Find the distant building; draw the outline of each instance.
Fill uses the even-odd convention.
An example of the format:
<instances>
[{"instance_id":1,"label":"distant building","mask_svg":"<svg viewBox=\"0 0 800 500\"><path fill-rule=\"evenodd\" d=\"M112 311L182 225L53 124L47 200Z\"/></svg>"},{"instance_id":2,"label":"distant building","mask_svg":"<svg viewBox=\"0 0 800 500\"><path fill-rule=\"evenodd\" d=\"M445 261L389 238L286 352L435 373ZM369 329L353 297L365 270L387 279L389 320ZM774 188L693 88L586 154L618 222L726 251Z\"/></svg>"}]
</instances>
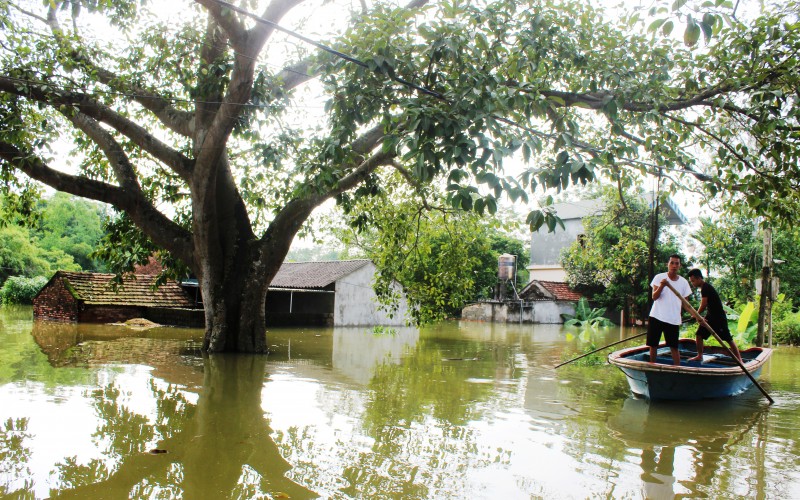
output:
<instances>
[{"instance_id":1,"label":"distant building","mask_svg":"<svg viewBox=\"0 0 800 500\"><path fill-rule=\"evenodd\" d=\"M601 213L604 207L602 198L560 203L553 206L556 215L562 219L565 229L557 228L555 232L548 232L547 228L542 228L531 234L530 262L527 268L530 273L530 280L542 280L554 282L566 282L566 274L560 262L560 253L575 241L583 237L584 232L583 219ZM686 224L687 220L673 201L668 198L661 206L670 224L675 225ZM644 196L651 208L653 205L653 196L651 194Z\"/></svg>"}]
</instances>

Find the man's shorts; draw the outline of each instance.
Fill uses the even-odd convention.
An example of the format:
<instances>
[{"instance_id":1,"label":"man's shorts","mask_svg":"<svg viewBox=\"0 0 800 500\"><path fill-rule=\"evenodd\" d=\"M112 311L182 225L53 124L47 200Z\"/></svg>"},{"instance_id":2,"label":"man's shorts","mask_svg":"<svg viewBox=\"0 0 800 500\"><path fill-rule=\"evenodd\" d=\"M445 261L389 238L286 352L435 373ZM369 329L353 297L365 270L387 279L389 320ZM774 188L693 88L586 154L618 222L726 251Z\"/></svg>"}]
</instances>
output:
<instances>
[{"instance_id":1,"label":"man's shorts","mask_svg":"<svg viewBox=\"0 0 800 500\"><path fill-rule=\"evenodd\" d=\"M729 329L727 322L723 322L709 322L709 324L713 330L717 333L722 340L728 342L732 342L733 340L732 335ZM711 336L711 332L701 325L698 327L696 335L704 340L706 340Z\"/></svg>"},{"instance_id":2,"label":"man's shorts","mask_svg":"<svg viewBox=\"0 0 800 500\"><path fill-rule=\"evenodd\" d=\"M647 340L645 345L652 347L659 347L662 334L662 332L667 346L673 348L678 348L679 342L679 335L680 325L675 325L661 321L653 317L650 317L648 323Z\"/></svg>"}]
</instances>

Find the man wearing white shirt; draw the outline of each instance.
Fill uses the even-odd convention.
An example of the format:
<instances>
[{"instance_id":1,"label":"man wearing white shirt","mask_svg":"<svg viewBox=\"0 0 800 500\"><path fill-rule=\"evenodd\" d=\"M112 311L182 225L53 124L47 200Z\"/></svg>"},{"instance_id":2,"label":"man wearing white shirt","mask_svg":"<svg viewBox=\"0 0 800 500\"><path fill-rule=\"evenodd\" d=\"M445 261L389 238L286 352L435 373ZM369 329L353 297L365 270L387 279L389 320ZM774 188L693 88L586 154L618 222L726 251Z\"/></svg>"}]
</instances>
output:
<instances>
[{"instance_id":1,"label":"man wearing white shirt","mask_svg":"<svg viewBox=\"0 0 800 500\"><path fill-rule=\"evenodd\" d=\"M687 280L678 274L681 264L681 257L677 255L670 255L668 263L668 272L657 274L651 282L653 303L650 313L648 324L647 340L646 344L649 348L650 354L650 362L655 363L657 355L657 350L662 334L666 344L670 349L674 365L680 365L680 356L678 348L678 343L681 320L682 300L670 290L664 291L668 280L674 289L684 297L688 297L691 293L691 288Z\"/></svg>"}]
</instances>

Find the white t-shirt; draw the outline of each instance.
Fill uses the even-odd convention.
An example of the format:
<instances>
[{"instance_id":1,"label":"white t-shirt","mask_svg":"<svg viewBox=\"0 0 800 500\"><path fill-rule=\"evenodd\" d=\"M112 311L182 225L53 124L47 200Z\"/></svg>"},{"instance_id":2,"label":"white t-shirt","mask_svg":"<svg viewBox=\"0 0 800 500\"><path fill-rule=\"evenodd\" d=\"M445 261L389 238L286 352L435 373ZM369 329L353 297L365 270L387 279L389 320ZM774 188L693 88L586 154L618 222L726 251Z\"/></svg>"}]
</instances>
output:
<instances>
[{"instance_id":1,"label":"white t-shirt","mask_svg":"<svg viewBox=\"0 0 800 500\"><path fill-rule=\"evenodd\" d=\"M666 286L662 291L658 299L654 301L649 316L673 325L681 325L681 319L682 301ZM684 297L691 295L691 288L688 282L685 278L678 276L676 281L670 280L667 272L656 275L651 282L651 295L654 287L660 286L662 280L666 278L676 291Z\"/></svg>"}]
</instances>

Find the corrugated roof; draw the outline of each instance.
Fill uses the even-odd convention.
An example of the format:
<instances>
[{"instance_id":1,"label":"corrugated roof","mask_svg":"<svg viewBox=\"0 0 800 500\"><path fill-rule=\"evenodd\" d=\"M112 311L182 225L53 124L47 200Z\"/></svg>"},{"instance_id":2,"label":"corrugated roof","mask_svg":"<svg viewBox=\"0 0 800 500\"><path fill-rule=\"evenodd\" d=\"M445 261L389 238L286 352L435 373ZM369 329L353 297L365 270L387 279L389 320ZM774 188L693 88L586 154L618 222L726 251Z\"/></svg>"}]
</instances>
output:
<instances>
[{"instance_id":1,"label":"corrugated roof","mask_svg":"<svg viewBox=\"0 0 800 500\"><path fill-rule=\"evenodd\" d=\"M270 284L270 288L290 288L313 289L323 289L371 262L366 259L353 260L309 262L284 262L277 274Z\"/></svg>"},{"instance_id":2,"label":"corrugated roof","mask_svg":"<svg viewBox=\"0 0 800 500\"><path fill-rule=\"evenodd\" d=\"M153 286L156 280L156 276L139 274L125 277L122 284L115 290L111 283L114 274L75 272L59 271L54 278L63 277L80 299L87 304L98 305L128 305L154 307L191 308L195 305L176 281L169 281L153 290Z\"/></svg>"}]
</instances>

